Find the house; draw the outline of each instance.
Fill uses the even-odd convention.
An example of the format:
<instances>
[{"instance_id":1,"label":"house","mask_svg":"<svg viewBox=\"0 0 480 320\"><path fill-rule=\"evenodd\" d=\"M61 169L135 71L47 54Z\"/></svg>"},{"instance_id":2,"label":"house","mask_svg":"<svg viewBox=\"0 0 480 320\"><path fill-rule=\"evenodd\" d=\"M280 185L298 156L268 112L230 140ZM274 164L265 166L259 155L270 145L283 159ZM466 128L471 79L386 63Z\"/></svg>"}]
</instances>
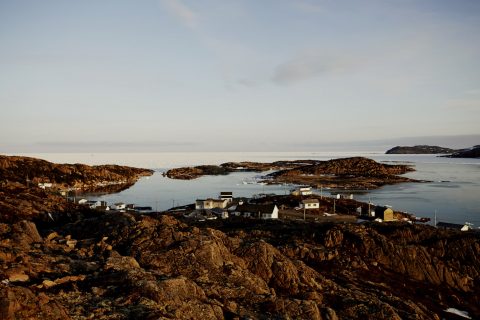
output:
<instances>
[{"instance_id":1,"label":"house","mask_svg":"<svg viewBox=\"0 0 480 320\"><path fill-rule=\"evenodd\" d=\"M139 213L148 213L152 212L152 207L148 206L135 206L135 211Z\"/></svg>"},{"instance_id":2,"label":"house","mask_svg":"<svg viewBox=\"0 0 480 320\"><path fill-rule=\"evenodd\" d=\"M237 207L236 211L241 213L244 217L253 217L265 219L278 219L278 207L274 204L268 204L264 205L256 204L244 204Z\"/></svg>"},{"instance_id":3,"label":"house","mask_svg":"<svg viewBox=\"0 0 480 320\"><path fill-rule=\"evenodd\" d=\"M80 199L76 202L79 204L86 204L88 200L84 198Z\"/></svg>"},{"instance_id":4,"label":"house","mask_svg":"<svg viewBox=\"0 0 480 320\"><path fill-rule=\"evenodd\" d=\"M201 211L195 210L191 212L183 215L186 218L193 219L197 221L214 220L218 219L216 218L218 217L214 215L210 212L203 212Z\"/></svg>"},{"instance_id":5,"label":"house","mask_svg":"<svg viewBox=\"0 0 480 320\"><path fill-rule=\"evenodd\" d=\"M232 202L233 198L233 193L231 192L220 192L220 197L218 197L222 200L228 200L228 202Z\"/></svg>"},{"instance_id":6,"label":"house","mask_svg":"<svg viewBox=\"0 0 480 320\"><path fill-rule=\"evenodd\" d=\"M54 185L51 183L43 182L45 183L38 183L38 187L42 188L43 189L50 188Z\"/></svg>"},{"instance_id":7,"label":"house","mask_svg":"<svg viewBox=\"0 0 480 320\"><path fill-rule=\"evenodd\" d=\"M94 200L89 200L85 202L84 205L88 206L90 209L94 209L102 205L101 202L102 201Z\"/></svg>"},{"instance_id":8,"label":"house","mask_svg":"<svg viewBox=\"0 0 480 320\"><path fill-rule=\"evenodd\" d=\"M227 219L229 216L229 214L227 210L219 208L213 208L212 210L211 208L211 213L218 217L222 218L223 219Z\"/></svg>"},{"instance_id":9,"label":"house","mask_svg":"<svg viewBox=\"0 0 480 320\"><path fill-rule=\"evenodd\" d=\"M110 209L110 207L102 205L95 207L95 210L104 212L105 211L109 211Z\"/></svg>"},{"instance_id":10,"label":"house","mask_svg":"<svg viewBox=\"0 0 480 320\"><path fill-rule=\"evenodd\" d=\"M436 225L437 228L448 229L453 229L463 231L469 231L471 228L469 224L457 224L442 222L438 222Z\"/></svg>"},{"instance_id":11,"label":"house","mask_svg":"<svg viewBox=\"0 0 480 320\"><path fill-rule=\"evenodd\" d=\"M300 208L305 209L319 209L319 200L317 199L303 199L300 204Z\"/></svg>"},{"instance_id":12,"label":"house","mask_svg":"<svg viewBox=\"0 0 480 320\"><path fill-rule=\"evenodd\" d=\"M312 195L312 192L311 187L310 187L304 186L306 187L300 187L291 191L291 194L297 196L301 196Z\"/></svg>"},{"instance_id":13,"label":"house","mask_svg":"<svg viewBox=\"0 0 480 320\"><path fill-rule=\"evenodd\" d=\"M130 211L134 211L136 207L135 208L135 204L127 204L126 206L126 210Z\"/></svg>"},{"instance_id":14,"label":"house","mask_svg":"<svg viewBox=\"0 0 480 320\"><path fill-rule=\"evenodd\" d=\"M380 219L381 219L384 221L394 221L394 214L392 209L387 207L376 207L374 213L375 218Z\"/></svg>"},{"instance_id":15,"label":"house","mask_svg":"<svg viewBox=\"0 0 480 320\"><path fill-rule=\"evenodd\" d=\"M126 204L122 202L118 203L116 203L110 206L112 210L125 210L126 208Z\"/></svg>"},{"instance_id":16,"label":"house","mask_svg":"<svg viewBox=\"0 0 480 320\"><path fill-rule=\"evenodd\" d=\"M198 199L196 200L195 207L196 210L206 210L215 208L219 208L223 209L226 208L229 202L227 199L221 200L223 199L213 199L209 198L204 200Z\"/></svg>"}]
</instances>

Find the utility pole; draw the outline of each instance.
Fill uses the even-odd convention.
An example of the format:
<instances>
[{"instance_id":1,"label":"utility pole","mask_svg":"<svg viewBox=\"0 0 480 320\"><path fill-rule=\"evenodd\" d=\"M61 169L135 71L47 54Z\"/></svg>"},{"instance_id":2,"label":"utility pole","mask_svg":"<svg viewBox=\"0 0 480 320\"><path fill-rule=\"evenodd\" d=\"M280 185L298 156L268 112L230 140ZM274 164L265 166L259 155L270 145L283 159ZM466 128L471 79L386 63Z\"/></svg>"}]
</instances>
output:
<instances>
[{"instance_id":1,"label":"utility pole","mask_svg":"<svg viewBox=\"0 0 480 320\"><path fill-rule=\"evenodd\" d=\"M323 187L321 184L320 188L321 194L321 199L323 199Z\"/></svg>"},{"instance_id":2,"label":"utility pole","mask_svg":"<svg viewBox=\"0 0 480 320\"><path fill-rule=\"evenodd\" d=\"M371 202L370 197L369 195L368 208L368 215L370 218L371 214Z\"/></svg>"},{"instance_id":3,"label":"utility pole","mask_svg":"<svg viewBox=\"0 0 480 320\"><path fill-rule=\"evenodd\" d=\"M335 214L336 208L336 199L334 198L333 213L334 214Z\"/></svg>"},{"instance_id":4,"label":"utility pole","mask_svg":"<svg viewBox=\"0 0 480 320\"><path fill-rule=\"evenodd\" d=\"M436 228L437 224L437 210L435 210L434 217L434 225Z\"/></svg>"}]
</instances>

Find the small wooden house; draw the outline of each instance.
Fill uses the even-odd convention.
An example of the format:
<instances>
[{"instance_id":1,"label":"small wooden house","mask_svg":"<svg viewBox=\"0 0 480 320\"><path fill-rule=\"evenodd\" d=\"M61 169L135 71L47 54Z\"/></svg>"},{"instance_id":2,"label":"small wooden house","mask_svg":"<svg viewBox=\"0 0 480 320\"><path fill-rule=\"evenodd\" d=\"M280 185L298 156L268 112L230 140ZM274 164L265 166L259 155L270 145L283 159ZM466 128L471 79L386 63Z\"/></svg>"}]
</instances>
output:
<instances>
[{"instance_id":1,"label":"small wooden house","mask_svg":"<svg viewBox=\"0 0 480 320\"><path fill-rule=\"evenodd\" d=\"M319 209L319 200L317 199L303 199L300 204L300 208L305 209Z\"/></svg>"},{"instance_id":2,"label":"small wooden house","mask_svg":"<svg viewBox=\"0 0 480 320\"><path fill-rule=\"evenodd\" d=\"M375 218L381 219L384 221L394 221L394 214L392 209L388 207L376 207L375 210Z\"/></svg>"}]
</instances>

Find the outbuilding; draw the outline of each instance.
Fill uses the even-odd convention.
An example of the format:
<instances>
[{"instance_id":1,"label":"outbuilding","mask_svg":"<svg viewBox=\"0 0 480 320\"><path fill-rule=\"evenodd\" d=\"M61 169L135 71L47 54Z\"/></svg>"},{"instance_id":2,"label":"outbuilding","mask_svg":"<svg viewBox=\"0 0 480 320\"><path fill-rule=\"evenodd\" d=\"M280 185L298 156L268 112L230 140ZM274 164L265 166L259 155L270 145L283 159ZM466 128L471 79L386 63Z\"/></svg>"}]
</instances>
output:
<instances>
[{"instance_id":1,"label":"outbuilding","mask_svg":"<svg viewBox=\"0 0 480 320\"><path fill-rule=\"evenodd\" d=\"M300 204L300 208L305 209L319 209L319 200L317 199L303 199Z\"/></svg>"},{"instance_id":2,"label":"outbuilding","mask_svg":"<svg viewBox=\"0 0 480 320\"><path fill-rule=\"evenodd\" d=\"M394 214L392 209L388 207L383 206L381 207L376 207L374 213L375 211L375 218L380 219L381 219L384 221L394 221Z\"/></svg>"}]
</instances>

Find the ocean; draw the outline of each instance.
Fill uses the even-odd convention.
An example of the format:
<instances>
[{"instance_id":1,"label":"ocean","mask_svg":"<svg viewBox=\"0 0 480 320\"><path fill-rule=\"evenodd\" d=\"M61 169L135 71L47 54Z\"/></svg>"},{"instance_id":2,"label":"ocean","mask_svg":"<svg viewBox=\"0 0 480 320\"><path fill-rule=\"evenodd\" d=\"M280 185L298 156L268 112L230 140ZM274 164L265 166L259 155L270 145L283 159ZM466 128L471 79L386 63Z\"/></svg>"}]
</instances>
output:
<instances>
[{"instance_id":1,"label":"ocean","mask_svg":"<svg viewBox=\"0 0 480 320\"><path fill-rule=\"evenodd\" d=\"M387 186L363 193L355 193L354 198L361 201L369 201L378 205L389 205L394 209L433 219L436 213L437 221L457 223L469 222L480 228L480 159L458 159L437 157L436 155L388 155L378 151L366 151L362 152L232 152L178 153L97 153L93 154L77 153L22 154L58 163L116 164L155 169L155 175L141 179L132 187L119 193L99 195L99 194L88 195L89 199L105 200L111 203L119 202L134 203L140 206L149 206L157 210L165 210L174 206L189 204L200 198L215 197L222 191L232 191L235 196L250 196L261 193L286 194L293 186L274 186L245 183L253 181L260 174L256 173L235 173L225 176L207 176L188 181L174 180L165 177L161 174L170 168L204 164L218 164L230 161L251 161L268 162L280 160L308 159L323 160L355 156L362 156L386 163L403 163L413 165L416 170L405 175L415 179L430 181L422 183L405 183ZM335 195L337 190L324 190L323 195Z\"/></svg>"}]
</instances>

